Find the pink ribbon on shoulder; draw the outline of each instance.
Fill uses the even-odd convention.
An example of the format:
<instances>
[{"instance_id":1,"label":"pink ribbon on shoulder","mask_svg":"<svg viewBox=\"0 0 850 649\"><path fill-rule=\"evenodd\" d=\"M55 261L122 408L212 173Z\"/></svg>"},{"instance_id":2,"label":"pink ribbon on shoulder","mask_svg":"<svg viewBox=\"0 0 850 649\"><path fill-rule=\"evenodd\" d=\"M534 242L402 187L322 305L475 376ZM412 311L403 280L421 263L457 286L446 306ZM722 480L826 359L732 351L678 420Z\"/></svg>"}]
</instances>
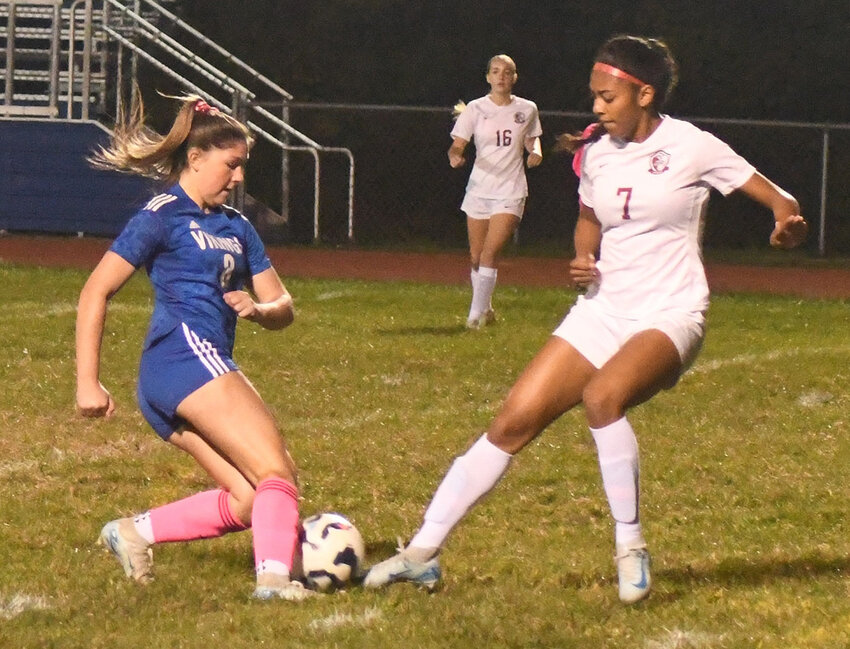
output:
<instances>
[{"instance_id":1,"label":"pink ribbon on shoulder","mask_svg":"<svg viewBox=\"0 0 850 649\"><path fill-rule=\"evenodd\" d=\"M581 178L581 165L583 157L585 144L582 144L573 155L572 168L577 177ZM589 137L598 123L593 123L589 125L582 131L581 138L585 139Z\"/></svg>"}]
</instances>

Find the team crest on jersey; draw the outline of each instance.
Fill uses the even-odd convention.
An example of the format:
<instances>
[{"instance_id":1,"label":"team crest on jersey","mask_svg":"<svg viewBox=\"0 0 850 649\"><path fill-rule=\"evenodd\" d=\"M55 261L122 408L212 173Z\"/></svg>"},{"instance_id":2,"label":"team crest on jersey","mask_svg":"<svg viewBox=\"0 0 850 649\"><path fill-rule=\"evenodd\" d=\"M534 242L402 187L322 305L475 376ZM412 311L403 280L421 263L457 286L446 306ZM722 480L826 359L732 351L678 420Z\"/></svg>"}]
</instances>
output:
<instances>
[{"instance_id":1,"label":"team crest on jersey","mask_svg":"<svg viewBox=\"0 0 850 649\"><path fill-rule=\"evenodd\" d=\"M666 171L669 167L670 154L660 149L651 155L649 165L649 172L656 175L660 174Z\"/></svg>"},{"instance_id":2,"label":"team crest on jersey","mask_svg":"<svg viewBox=\"0 0 850 649\"><path fill-rule=\"evenodd\" d=\"M525 114L521 112L518 112L514 114L514 122L517 124L521 124L525 123L527 118L526 118Z\"/></svg>"}]
</instances>

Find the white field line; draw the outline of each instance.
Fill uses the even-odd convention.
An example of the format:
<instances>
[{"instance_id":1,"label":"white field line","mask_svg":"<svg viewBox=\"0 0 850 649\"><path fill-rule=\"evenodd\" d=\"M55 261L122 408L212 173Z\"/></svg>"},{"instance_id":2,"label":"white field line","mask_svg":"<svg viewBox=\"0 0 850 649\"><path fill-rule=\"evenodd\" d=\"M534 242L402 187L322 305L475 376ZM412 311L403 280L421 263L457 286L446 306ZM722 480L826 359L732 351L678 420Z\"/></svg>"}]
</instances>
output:
<instances>
[{"instance_id":1,"label":"white field line","mask_svg":"<svg viewBox=\"0 0 850 649\"><path fill-rule=\"evenodd\" d=\"M359 614L351 614L335 613L327 617L314 619L308 623L308 627L314 631L320 631L327 632L341 627L350 626L365 626L382 618L382 614L380 610L375 608L370 608Z\"/></svg>"},{"instance_id":2,"label":"white field line","mask_svg":"<svg viewBox=\"0 0 850 649\"><path fill-rule=\"evenodd\" d=\"M356 293L352 290L334 290L332 291L327 291L316 295L314 299L316 302L320 302L350 297Z\"/></svg>"},{"instance_id":3,"label":"white field line","mask_svg":"<svg viewBox=\"0 0 850 649\"><path fill-rule=\"evenodd\" d=\"M667 630L664 638L647 640L644 646L648 649L708 649L721 646L724 639L724 635L711 634L693 631L685 631L677 629Z\"/></svg>"},{"instance_id":4,"label":"white field line","mask_svg":"<svg viewBox=\"0 0 850 649\"><path fill-rule=\"evenodd\" d=\"M0 619L8 620L28 610L45 610L49 608L49 604L45 598L19 594L17 594L6 600L6 597L0 598Z\"/></svg>"},{"instance_id":5,"label":"white field line","mask_svg":"<svg viewBox=\"0 0 850 649\"><path fill-rule=\"evenodd\" d=\"M687 373L704 374L731 366L750 365L755 365L761 362L779 360L800 356L820 356L850 353L850 346L839 346L837 347L815 348L798 348L781 349L759 354L743 354L728 358L715 359L696 363Z\"/></svg>"},{"instance_id":6,"label":"white field line","mask_svg":"<svg viewBox=\"0 0 850 649\"><path fill-rule=\"evenodd\" d=\"M29 318L64 316L77 313L77 302L58 302L48 305L42 302L26 301L12 303L4 306L0 319L4 320L19 317L24 314ZM117 302L108 304L108 312L119 312L145 314L150 314L152 307L148 305L142 305Z\"/></svg>"}]
</instances>

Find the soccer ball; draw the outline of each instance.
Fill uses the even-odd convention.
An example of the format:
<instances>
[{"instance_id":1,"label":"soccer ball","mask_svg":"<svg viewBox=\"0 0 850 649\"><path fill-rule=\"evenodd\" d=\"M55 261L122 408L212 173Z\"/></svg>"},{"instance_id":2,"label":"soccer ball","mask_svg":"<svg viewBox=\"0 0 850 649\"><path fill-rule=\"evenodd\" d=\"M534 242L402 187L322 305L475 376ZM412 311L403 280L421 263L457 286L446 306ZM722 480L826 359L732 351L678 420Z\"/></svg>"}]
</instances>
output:
<instances>
[{"instance_id":1,"label":"soccer ball","mask_svg":"<svg viewBox=\"0 0 850 649\"><path fill-rule=\"evenodd\" d=\"M294 572L302 577L307 587L318 591L325 592L342 588L360 576L360 571L365 555L364 543L359 532L353 524L343 516L337 513L322 513L306 518L301 525Z\"/></svg>"}]
</instances>

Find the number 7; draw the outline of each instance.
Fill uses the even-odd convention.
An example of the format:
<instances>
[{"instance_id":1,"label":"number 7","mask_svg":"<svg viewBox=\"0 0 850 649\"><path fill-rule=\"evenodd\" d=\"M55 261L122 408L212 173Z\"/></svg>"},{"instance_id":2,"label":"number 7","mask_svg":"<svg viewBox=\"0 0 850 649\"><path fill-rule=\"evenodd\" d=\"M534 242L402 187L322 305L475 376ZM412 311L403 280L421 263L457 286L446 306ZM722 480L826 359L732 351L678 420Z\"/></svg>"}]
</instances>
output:
<instances>
[{"instance_id":1,"label":"number 7","mask_svg":"<svg viewBox=\"0 0 850 649\"><path fill-rule=\"evenodd\" d=\"M628 188L618 188L617 192L618 196L623 193L626 195L623 207L622 220L630 220L629 204L632 192L632 188Z\"/></svg>"}]
</instances>

